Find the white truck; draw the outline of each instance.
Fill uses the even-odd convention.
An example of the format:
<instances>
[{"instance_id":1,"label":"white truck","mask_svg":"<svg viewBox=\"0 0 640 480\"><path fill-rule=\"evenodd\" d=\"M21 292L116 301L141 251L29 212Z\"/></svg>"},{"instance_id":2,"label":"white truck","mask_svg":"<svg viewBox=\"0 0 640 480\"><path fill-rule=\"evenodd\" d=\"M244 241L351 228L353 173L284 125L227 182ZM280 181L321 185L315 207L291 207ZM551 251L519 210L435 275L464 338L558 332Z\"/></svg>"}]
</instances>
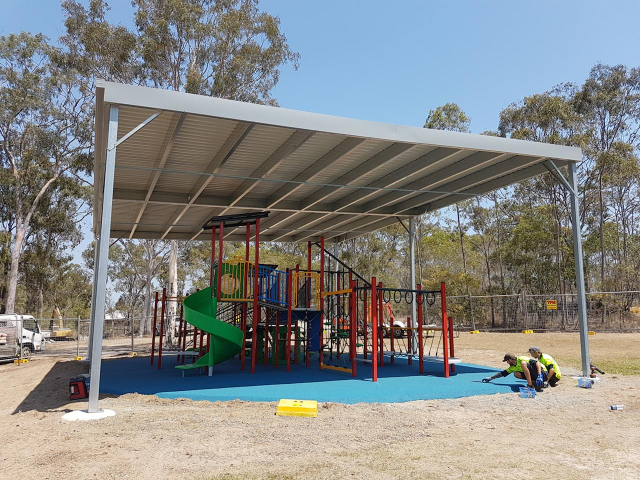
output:
<instances>
[{"instance_id":1,"label":"white truck","mask_svg":"<svg viewBox=\"0 0 640 480\"><path fill-rule=\"evenodd\" d=\"M0 314L0 360L9 360L17 358L25 359L30 357L33 352L41 352L44 348L43 336L38 322L30 315L6 314Z\"/></svg>"}]
</instances>

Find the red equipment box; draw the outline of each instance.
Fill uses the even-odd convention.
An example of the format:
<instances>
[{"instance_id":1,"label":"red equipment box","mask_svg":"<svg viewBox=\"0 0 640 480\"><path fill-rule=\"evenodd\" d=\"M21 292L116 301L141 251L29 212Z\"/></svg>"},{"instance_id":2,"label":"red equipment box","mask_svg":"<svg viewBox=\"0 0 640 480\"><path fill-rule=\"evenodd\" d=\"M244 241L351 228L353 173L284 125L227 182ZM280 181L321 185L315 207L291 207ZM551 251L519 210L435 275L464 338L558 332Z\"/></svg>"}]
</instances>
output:
<instances>
[{"instance_id":1,"label":"red equipment box","mask_svg":"<svg viewBox=\"0 0 640 480\"><path fill-rule=\"evenodd\" d=\"M73 400L79 399L83 399L88 397L88 390L86 382L86 378L82 377L76 377L71 379L69 384L70 394L70 399Z\"/></svg>"}]
</instances>

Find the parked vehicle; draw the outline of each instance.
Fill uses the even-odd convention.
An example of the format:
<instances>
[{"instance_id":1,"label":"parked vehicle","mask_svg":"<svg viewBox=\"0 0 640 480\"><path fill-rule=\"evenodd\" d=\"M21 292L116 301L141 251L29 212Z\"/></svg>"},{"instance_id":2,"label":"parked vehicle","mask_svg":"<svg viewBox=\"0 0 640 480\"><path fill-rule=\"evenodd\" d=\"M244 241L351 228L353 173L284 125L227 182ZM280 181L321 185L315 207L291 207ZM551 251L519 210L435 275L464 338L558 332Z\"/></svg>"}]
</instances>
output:
<instances>
[{"instance_id":1,"label":"parked vehicle","mask_svg":"<svg viewBox=\"0 0 640 480\"><path fill-rule=\"evenodd\" d=\"M37 320L31 315L3 314L0 317L0 359L29 358L33 352L42 352L44 347L42 332Z\"/></svg>"}]
</instances>

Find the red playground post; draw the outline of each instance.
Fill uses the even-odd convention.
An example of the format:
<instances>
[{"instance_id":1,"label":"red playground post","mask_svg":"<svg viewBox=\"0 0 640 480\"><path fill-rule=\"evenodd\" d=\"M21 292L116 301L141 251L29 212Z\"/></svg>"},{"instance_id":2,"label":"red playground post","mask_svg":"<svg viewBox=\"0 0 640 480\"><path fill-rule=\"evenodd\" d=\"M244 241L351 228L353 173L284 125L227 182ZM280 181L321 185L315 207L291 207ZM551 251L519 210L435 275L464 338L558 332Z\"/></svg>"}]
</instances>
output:
<instances>
[{"instance_id":1,"label":"red playground post","mask_svg":"<svg viewBox=\"0 0 640 480\"><path fill-rule=\"evenodd\" d=\"M374 337L379 344L379 363L380 367L384 367L384 346L383 323L383 286L382 282L379 282L378 287L379 288L378 295L378 334Z\"/></svg>"},{"instance_id":2,"label":"red playground post","mask_svg":"<svg viewBox=\"0 0 640 480\"><path fill-rule=\"evenodd\" d=\"M357 326L357 299L356 282L351 279L350 282L350 305L351 309L350 314L350 359L352 363L352 377L357 377L357 364L356 360L357 352L357 334L356 330ZM350 279L351 277L351 271L350 273Z\"/></svg>"},{"instance_id":3,"label":"red playground post","mask_svg":"<svg viewBox=\"0 0 640 480\"><path fill-rule=\"evenodd\" d=\"M373 382L377 382L377 366L378 362L377 353L377 348L378 344L377 339L378 334L377 329L377 319L378 315L377 308L377 304L376 277L373 277L371 284L371 313L372 335L372 352L371 356L372 366L372 378Z\"/></svg>"},{"instance_id":4,"label":"red playground post","mask_svg":"<svg viewBox=\"0 0 640 480\"><path fill-rule=\"evenodd\" d=\"M418 340L419 368L419 373L422 374L424 373L424 350L423 327L423 312L422 308L423 302L422 294L417 292L416 297L417 302ZM421 284L417 284L417 290L420 292L422 289Z\"/></svg>"},{"instance_id":5,"label":"red playground post","mask_svg":"<svg viewBox=\"0 0 640 480\"><path fill-rule=\"evenodd\" d=\"M322 369L324 361L324 351L323 347L324 335L324 298L322 294L324 291L324 268L325 258L324 237L321 237L320 242L320 297L319 301L320 305L320 346L319 359L320 369Z\"/></svg>"}]
</instances>

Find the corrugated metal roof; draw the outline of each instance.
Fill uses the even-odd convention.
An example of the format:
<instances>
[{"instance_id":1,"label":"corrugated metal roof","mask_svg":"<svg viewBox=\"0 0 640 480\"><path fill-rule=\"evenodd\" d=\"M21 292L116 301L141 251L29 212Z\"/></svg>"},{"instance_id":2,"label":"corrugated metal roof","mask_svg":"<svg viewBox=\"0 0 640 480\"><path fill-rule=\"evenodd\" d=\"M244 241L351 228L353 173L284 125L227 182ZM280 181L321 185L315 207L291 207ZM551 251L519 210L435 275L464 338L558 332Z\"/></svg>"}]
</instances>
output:
<instances>
[{"instance_id":1,"label":"corrugated metal roof","mask_svg":"<svg viewBox=\"0 0 640 480\"><path fill-rule=\"evenodd\" d=\"M111 231L112 238L208 239L209 233L200 229L207 219L215 215L270 210L272 215L262 221L261 240L294 241L316 240L320 237L340 239L351 238L427 211L432 211L545 172L550 160L559 167L581 160L581 149L501 138L376 123L121 84L99 81L96 96L96 153L95 157L96 209L94 232L100 224L110 106L119 106L118 136L120 140L156 113L160 114L116 147L116 156ZM244 232L239 229L226 233L229 239L244 239Z\"/></svg>"}]
</instances>

